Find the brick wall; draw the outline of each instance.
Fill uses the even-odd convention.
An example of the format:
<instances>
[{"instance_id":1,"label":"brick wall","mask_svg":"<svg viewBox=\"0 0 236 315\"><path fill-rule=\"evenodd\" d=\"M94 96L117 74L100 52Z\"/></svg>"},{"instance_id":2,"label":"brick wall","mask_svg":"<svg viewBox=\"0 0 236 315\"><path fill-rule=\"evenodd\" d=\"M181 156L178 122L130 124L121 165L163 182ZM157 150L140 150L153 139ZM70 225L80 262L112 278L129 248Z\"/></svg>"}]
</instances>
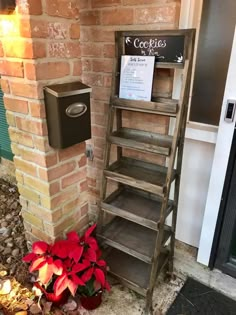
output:
<instances>
[{"instance_id":1,"label":"brick wall","mask_svg":"<svg viewBox=\"0 0 236 315\"><path fill-rule=\"evenodd\" d=\"M73 228L78 230L88 223L87 173L85 151L85 142L64 150L53 150L48 143L43 87L50 84L74 81L80 79L81 73L80 43L79 2L75 0L17 0L17 6L16 13L11 16L1 16L0 27L0 64L1 84L4 95L4 101L7 112L7 118L14 156L18 186L21 197L22 210L28 239L31 241L38 238L48 241Z\"/></svg>"},{"instance_id":2,"label":"brick wall","mask_svg":"<svg viewBox=\"0 0 236 315\"><path fill-rule=\"evenodd\" d=\"M89 162L88 175L88 181L90 192L90 207L92 214L96 214L98 200L100 187L103 163L103 156L105 140L106 123L109 99L111 90L111 76L114 53L114 31L119 30L146 30L173 29L178 27L179 14L180 8L180 0L80 0L81 10L80 16L81 26L81 46L82 68L82 78L83 82L93 87L92 98L92 140L90 143L94 150L94 160ZM151 116L147 114L138 114L131 112L125 112L124 117L124 126L129 127L131 119L136 122L131 126L161 133L166 133L168 128L168 119L163 116ZM156 79L155 80L154 93L160 96L169 97L171 96L173 81L173 72L169 70L159 70L155 72ZM136 152L132 157L141 158L146 158L152 161L158 157L144 155ZM132 155L131 151L126 150L125 154Z\"/></svg>"}]
</instances>

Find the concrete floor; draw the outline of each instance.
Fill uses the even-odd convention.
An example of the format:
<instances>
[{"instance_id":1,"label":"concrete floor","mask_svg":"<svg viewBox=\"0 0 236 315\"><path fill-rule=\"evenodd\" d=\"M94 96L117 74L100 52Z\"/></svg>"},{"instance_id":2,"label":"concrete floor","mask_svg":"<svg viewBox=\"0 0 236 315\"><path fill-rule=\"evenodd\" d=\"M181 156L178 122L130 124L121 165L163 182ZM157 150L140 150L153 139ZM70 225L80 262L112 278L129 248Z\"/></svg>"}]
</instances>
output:
<instances>
[{"instance_id":1,"label":"concrete floor","mask_svg":"<svg viewBox=\"0 0 236 315\"><path fill-rule=\"evenodd\" d=\"M230 277L221 273L220 271L216 270L211 271L206 267L201 265L196 262L196 249L177 241L177 244L175 254L175 271L176 279L166 283L163 279L159 280L155 289L153 299L154 315L164 315L174 300L185 281L188 275L193 278L236 300L236 279ZM81 308L80 313L82 315L141 315L145 304L145 300L133 292L117 283L113 283L111 293L105 294L102 305L97 310L89 312Z\"/></svg>"}]
</instances>

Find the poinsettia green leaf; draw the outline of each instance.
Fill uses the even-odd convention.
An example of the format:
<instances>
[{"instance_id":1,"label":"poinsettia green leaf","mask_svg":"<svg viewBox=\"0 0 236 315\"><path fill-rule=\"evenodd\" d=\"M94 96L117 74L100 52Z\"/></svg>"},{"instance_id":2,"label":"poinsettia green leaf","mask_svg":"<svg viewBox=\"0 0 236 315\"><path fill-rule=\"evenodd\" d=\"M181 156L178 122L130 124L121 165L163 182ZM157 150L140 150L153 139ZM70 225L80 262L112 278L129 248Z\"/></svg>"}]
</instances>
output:
<instances>
[{"instance_id":1,"label":"poinsettia green leaf","mask_svg":"<svg viewBox=\"0 0 236 315\"><path fill-rule=\"evenodd\" d=\"M33 243L32 248L32 252L35 254L40 254L38 255L45 254L47 252L48 248L49 245L45 242L41 241L36 241L38 242Z\"/></svg>"}]
</instances>

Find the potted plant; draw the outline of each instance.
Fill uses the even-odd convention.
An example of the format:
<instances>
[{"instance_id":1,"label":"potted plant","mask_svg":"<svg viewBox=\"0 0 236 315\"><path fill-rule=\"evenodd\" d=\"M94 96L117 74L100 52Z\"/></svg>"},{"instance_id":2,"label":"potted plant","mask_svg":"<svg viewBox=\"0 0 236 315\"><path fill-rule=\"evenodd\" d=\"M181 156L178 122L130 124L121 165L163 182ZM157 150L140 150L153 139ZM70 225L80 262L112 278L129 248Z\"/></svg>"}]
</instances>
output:
<instances>
[{"instance_id":1,"label":"potted plant","mask_svg":"<svg viewBox=\"0 0 236 315\"><path fill-rule=\"evenodd\" d=\"M92 235L97 225L95 224L88 228L81 238L75 231L68 233L65 240L59 240L54 242L54 244L47 244L46 242L40 241L33 243L32 248L32 252L26 255L23 259L23 261L30 263L29 272L37 272L37 279L35 286L40 289L47 299L57 304L61 304L65 303L70 294L75 295L78 289L85 288L83 289L91 294L90 287L92 282L100 285L100 290L106 289L109 290L109 285L106 279L106 263L104 260L100 259L101 253L96 240Z\"/></svg>"}]
</instances>

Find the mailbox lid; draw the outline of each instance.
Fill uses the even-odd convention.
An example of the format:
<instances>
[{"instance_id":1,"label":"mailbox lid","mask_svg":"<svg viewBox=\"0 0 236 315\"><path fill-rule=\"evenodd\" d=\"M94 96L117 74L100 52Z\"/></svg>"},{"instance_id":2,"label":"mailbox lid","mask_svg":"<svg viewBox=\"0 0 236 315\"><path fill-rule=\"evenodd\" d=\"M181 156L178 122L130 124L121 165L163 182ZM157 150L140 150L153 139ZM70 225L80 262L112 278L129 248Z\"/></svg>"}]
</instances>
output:
<instances>
[{"instance_id":1,"label":"mailbox lid","mask_svg":"<svg viewBox=\"0 0 236 315\"><path fill-rule=\"evenodd\" d=\"M45 91L57 97L63 97L81 94L88 93L92 92L92 88L78 81L77 82L73 82L61 84L59 84L48 86L45 87Z\"/></svg>"}]
</instances>

